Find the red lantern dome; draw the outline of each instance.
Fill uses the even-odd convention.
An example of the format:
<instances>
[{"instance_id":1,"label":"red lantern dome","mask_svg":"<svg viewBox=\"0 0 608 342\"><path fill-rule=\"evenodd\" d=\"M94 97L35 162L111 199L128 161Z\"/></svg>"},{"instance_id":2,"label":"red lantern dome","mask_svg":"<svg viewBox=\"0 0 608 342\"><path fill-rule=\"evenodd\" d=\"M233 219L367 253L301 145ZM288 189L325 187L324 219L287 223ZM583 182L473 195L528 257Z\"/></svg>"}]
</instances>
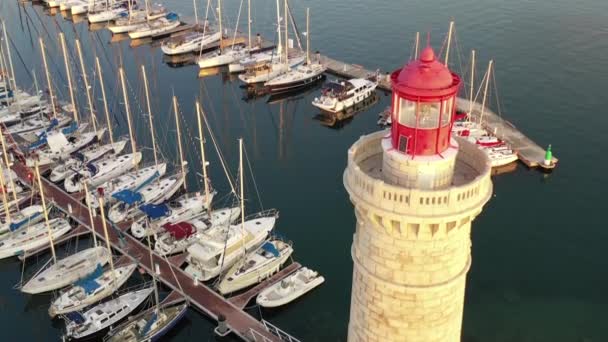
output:
<instances>
[{"instance_id":1,"label":"red lantern dome","mask_svg":"<svg viewBox=\"0 0 608 342\"><path fill-rule=\"evenodd\" d=\"M393 72L391 76L392 94L392 127L391 131L393 147L403 153L414 155L439 155L449 147L450 135L455 109L455 99L461 82L459 76L451 71L436 59L433 49L429 46L422 51L419 60L412 61L401 69Z\"/></svg>"}]
</instances>

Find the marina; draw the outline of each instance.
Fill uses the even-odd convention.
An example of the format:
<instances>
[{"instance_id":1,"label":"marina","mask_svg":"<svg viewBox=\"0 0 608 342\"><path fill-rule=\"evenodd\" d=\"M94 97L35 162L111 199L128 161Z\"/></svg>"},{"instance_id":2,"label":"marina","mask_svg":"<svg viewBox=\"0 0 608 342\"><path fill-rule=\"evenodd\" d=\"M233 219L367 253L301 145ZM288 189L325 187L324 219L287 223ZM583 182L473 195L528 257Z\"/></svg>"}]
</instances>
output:
<instances>
[{"instance_id":1,"label":"marina","mask_svg":"<svg viewBox=\"0 0 608 342\"><path fill-rule=\"evenodd\" d=\"M272 250L258 249L261 243L267 244L272 233L265 232L261 241L262 233L251 240L245 240L245 234L254 235L253 231L246 230L247 224L245 220L250 220L253 214L244 210L245 197L243 193L243 153L241 149L239 171L240 181L235 181L241 193L236 193L237 186L229 182L233 194L241 207L240 215L227 222L229 228L224 230L215 230L208 224L201 228L192 223L198 216L193 214L182 220L169 216L170 220L155 228L174 239L189 238L198 228L206 239L226 235L224 249L231 249L232 245L228 241L228 237L241 230L243 242L234 242L234 248L240 245L243 249L242 254L228 254L227 250L219 254L221 272L210 277L203 271L199 277L196 271L192 271L192 265L203 262L207 252L202 240L189 247L180 247L178 253L160 252L154 250L149 237L133 236L133 223L137 221L141 229L147 228L153 216L141 208L142 204L160 206L183 196L199 196L204 189L206 207L202 209L208 216L212 215L210 203L219 199L210 195L211 190L216 195L215 190L207 187L208 178L206 172L207 163L203 154L202 161L204 175L200 174L196 165L189 164L185 159L186 149L201 143L200 150L204 153L202 134L194 138L189 130L197 131L196 125L186 129L189 141L183 147L180 135L180 112L175 95L173 99L173 107L170 113L175 113L175 122L177 133L178 162L173 163L169 173L156 174L145 179L142 184L122 190L127 191L119 196L113 193L109 196L97 188L105 188L108 183L126 173L137 172L142 168L160 167L154 139L172 130L165 125L160 133L155 132L152 123L152 112L161 110L151 105L149 97L157 96L148 94L148 82L145 75L145 70L141 64L144 81L136 90L123 73L121 59L121 68L118 73L122 83L115 88L116 92L110 96L121 99L115 102L114 106L124 106L130 136L128 140L123 140L119 151L110 153L99 150L100 146L114 146L113 139L118 137L112 135L112 121L116 122L116 118L110 119L106 103L105 111L107 127L98 123L105 113L98 105L96 110L92 102L100 102L100 99L92 100L88 90L94 87L88 84L84 63L73 56L68 58L64 47L65 69L69 84L72 112L53 103L52 82L48 80L45 90L35 92L47 95L51 100L50 106L37 115L44 115L54 119L58 118L73 117L73 121L82 127L89 127L87 133L75 132L57 134L62 137L59 141L53 137L56 131L46 127L52 127L51 121L36 122L37 127L25 133L36 131L35 135L29 135L31 141L26 140L20 132L12 131L17 123L23 126L23 120L2 124L7 142L3 144L4 152L3 162L17 175L17 179L9 180L2 180L5 190L10 188L5 183L14 181L32 187L28 190L34 191L36 186L36 169L40 164L43 168L40 173L45 176L41 178L39 185L46 198L47 205L52 205L72 226L71 230L56 237L49 237L49 245L26 250L22 253L14 253L24 263L51 251L55 259L55 247L86 236L92 232L95 238L108 244L108 248L120 260L115 264L120 267L134 263L140 272L156 280L171 293L161 301L155 293L156 306L177 304L183 301L185 306L195 309L213 322L217 322L216 335L221 336L232 334L242 340L249 341L299 341L296 337L291 336L288 329L283 330L263 317L260 310L259 315L251 313L251 303L257 300L257 304L252 304L254 309L261 310L259 294L272 290L275 294L279 292L284 280L295 274L301 268L308 269L300 264L303 260L292 260L291 250L270 268L263 270L262 275L255 281L248 278L237 284L226 284L226 277L236 275L277 252ZM375 82L373 89L354 102L349 102L334 113L327 111L334 115L334 122L330 119L320 119L326 126L341 128L339 122L351 120L360 112L367 112L379 102L378 97L382 92L386 95L391 93L391 77L389 73L379 69L373 71L361 65L348 63L317 53L312 55L307 51L305 58L288 67L286 73L280 72L259 83L252 100L270 94L272 99L276 93L281 93L281 110L290 97L297 97L298 94L320 90L321 94L325 95L327 88L323 87L324 73L346 79L369 79ZM557 166L558 159L552 154L550 144L547 151L521 131L511 122L498 113L481 103L460 97L454 97L456 106L459 110L471 108L467 113L466 121L477 122L485 130L481 137L474 137L481 150L492 149L493 153L502 149L516 152L517 159L529 168L541 167L550 171ZM168 64L175 63L172 67L200 64L201 53L225 49L233 52L244 47L251 47L251 29L248 37L239 32L239 36L228 37L215 43L207 44L200 54L194 53L188 55L164 56L162 60ZM142 39L132 40L129 44L135 51L135 46L149 45L149 49L154 51L170 40L179 40L191 33L200 30L199 24L188 24L180 21L180 25L158 34L154 33ZM131 125L140 125L136 129L141 136L142 123L131 123L129 116L129 107L143 106L143 103L129 104L130 98L138 98L135 92L144 93L144 86L147 103L145 112L140 108L142 116L134 116L136 121L149 117L152 142L152 148L148 147L149 140L137 148ZM53 167L84 149L92 148L85 161L71 160L61 172L68 174L65 178L65 189L60 185L63 178L53 182L49 179L53 173ZM256 50L247 50L250 56L260 52L274 51L277 46L274 42L258 35L258 45ZM74 95L71 90L80 87L80 82L84 83L84 87L88 100L88 105L83 105L84 100L80 99L80 105L86 109L75 109L80 106L75 98L83 95ZM228 64L220 66L216 72L221 74L224 82L238 82L236 75L232 75L226 71L232 69L233 63L228 70ZM67 335L79 336L79 331L87 334L95 332L79 328L76 320L68 324L66 319ZM297 50L294 40L289 40L284 45L285 60L289 62L291 53ZM153 292L151 288L133 300L130 310L134 310ZM104 303L109 303L105 315L112 315L110 310L121 310L115 301L118 297L114 294ZM192 73L193 77L199 76L203 83L206 73L213 74L213 68L202 68ZM187 191L193 188L192 178L201 178L204 185L197 193ZM93 306L89 305L78 310L85 312L86 320L101 319L88 310ZM43 144L30 151L25 147L36 142L39 137L46 139ZM89 193L100 200L93 209L88 205ZM98 83L102 73L98 67L91 78ZM100 145L106 139L103 132L109 128L110 145ZM227 174L223 158L218 151L220 163L214 163L214 167L222 167ZM80 75L82 81L75 79L71 85L70 72ZM292 18L286 0L284 18ZM280 299L275 302L267 304L267 308L283 305ZM119 155L130 141L130 152ZM383 114L381 120L390 122L390 114ZM20 95L27 98L28 94L20 94L12 99L18 104ZM284 128L283 115L278 125L279 131ZM6 191L4 202L8 203L8 196L17 197ZM177 208L167 206L165 210L170 214ZM127 317L126 313L111 324L118 325L119 320ZM152 149L154 153L154 165L150 159ZM189 221L190 227L182 225L182 221ZM287 21L285 21L285 37L287 41ZM150 184L154 184L161 189L151 189ZM102 325L99 330L107 329L110 325ZM102 201L109 205L106 213ZM258 192L256 181L253 180L255 191ZM208 124L202 124L213 134ZM193 255L200 255L199 260L194 260ZM184 315L184 311L180 311L175 317ZM158 82L157 75L153 75L154 82ZM166 162L166 156L162 155L160 159ZM243 63L244 71L250 66ZM3 51L6 55L10 57L10 51ZM311 107L317 99L307 104ZM242 85L243 89L250 90L248 86ZM268 232L274 228L274 220ZM317 276L317 272L311 271L311 275ZM114 264L109 262L113 273ZM158 239L155 232L151 238ZM146 310L140 311L144 318ZM490 145L484 145L487 138ZM184 246L191 243L184 240ZM277 24L281 31L280 19ZM499 142L495 146L493 138ZM78 50L80 42L76 40ZM106 101L104 92L102 101ZM244 266L239 262L248 262ZM307 75L314 73L314 78ZM508 166L515 166L510 161ZM87 181L91 188L86 188ZM307 24L306 33L310 30ZM303 52L302 45L298 49ZM501 172L493 172L494 176ZM236 59L237 65L241 59ZM201 125L199 116L199 131ZM483 89L483 82L479 87ZM315 87L313 83L321 86ZM122 97L119 90L123 91Z\"/></svg>"}]
</instances>

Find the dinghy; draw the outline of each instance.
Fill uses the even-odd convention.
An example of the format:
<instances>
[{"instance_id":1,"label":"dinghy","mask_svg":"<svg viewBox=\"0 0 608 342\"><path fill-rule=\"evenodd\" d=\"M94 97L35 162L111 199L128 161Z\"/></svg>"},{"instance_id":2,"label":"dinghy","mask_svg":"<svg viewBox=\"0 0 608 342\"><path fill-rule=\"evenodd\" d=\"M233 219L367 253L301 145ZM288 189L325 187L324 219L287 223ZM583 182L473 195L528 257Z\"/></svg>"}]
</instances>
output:
<instances>
[{"instance_id":1,"label":"dinghy","mask_svg":"<svg viewBox=\"0 0 608 342\"><path fill-rule=\"evenodd\" d=\"M190 220L195 217L201 215L206 208L206 203L211 203L215 192L212 192L207 201L206 196L198 194L189 196L184 196L168 203L158 204L143 204L139 208L145 215L131 224L131 232L135 238L141 238L157 234L165 224ZM145 219L149 220L148 228L146 228Z\"/></svg>"},{"instance_id":2,"label":"dinghy","mask_svg":"<svg viewBox=\"0 0 608 342\"><path fill-rule=\"evenodd\" d=\"M31 278L21 289L22 293L37 294L55 290L65 287L85 277L93 272L98 265L102 266L109 262L111 255L106 248L99 246L86 249L66 257L49 266L44 268Z\"/></svg>"},{"instance_id":3,"label":"dinghy","mask_svg":"<svg viewBox=\"0 0 608 342\"><path fill-rule=\"evenodd\" d=\"M143 213L138 210L139 205L148 203L157 204L164 202L170 198L182 187L184 181L184 177L180 172L172 176L161 179L157 182L153 182L142 187L132 190L124 190L111 196L120 202L110 208L108 215L109 220L115 223L121 222L127 219L133 218Z\"/></svg>"},{"instance_id":4,"label":"dinghy","mask_svg":"<svg viewBox=\"0 0 608 342\"><path fill-rule=\"evenodd\" d=\"M94 162L105 155L110 153L115 156L120 154L125 147L127 142L125 139L112 144L108 144L99 146L91 146L88 148L73 154L73 157L66 160L54 167L51 172L49 179L53 182L59 182L65 179L69 175L73 174L75 170L79 170L87 163Z\"/></svg>"},{"instance_id":5,"label":"dinghy","mask_svg":"<svg viewBox=\"0 0 608 342\"><path fill-rule=\"evenodd\" d=\"M17 230L31 225L40 222L44 218L43 213L43 209L41 205L32 205L22 209L17 213L11 216L11 223L5 222L0 225L0 236L9 232L13 232ZM47 213L51 211L52 205L47 206Z\"/></svg>"},{"instance_id":6,"label":"dinghy","mask_svg":"<svg viewBox=\"0 0 608 342\"><path fill-rule=\"evenodd\" d=\"M325 279L316 272L303 266L295 272L284 279L266 288L260 292L256 299L256 303L261 306L269 308L284 305L293 301L323 283Z\"/></svg>"},{"instance_id":7,"label":"dinghy","mask_svg":"<svg viewBox=\"0 0 608 342\"><path fill-rule=\"evenodd\" d=\"M70 322L66 325L66 332L65 336L69 339L74 338L78 339L86 337L109 327L118 322L128 315L141 305L146 298L153 292L154 288L151 287L127 293L116 298L99 304L91 308L83 314L76 312L67 314L66 317Z\"/></svg>"},{"instance_id":8,"label":"dinghy","mask_svg":"<svg viewBox=\"0 0 608 342\"><path fill-rule=\"evenodd\" d=\"M280 240L272 240L264 243L256 250L249 254L242 260L236 263L227 273L222 279L217 288L220 293L225 295L245 288L258 283L264 280L279 271L280 267L286 262L293 252L292 246Z\"/></svg>"},{"instance_id":9,"label":"dinghy","mask_svg":"<svg viewBox=\"0 0 608 342\"><path fill-rule=\"evenodd\" d=\"M231 225L240 215L240 207L215 210L211 213L211 217L204 215L203 217L175 223L167 223L162 226L164 230L156 240L155 245L155 251L161 255L170 255L184 252L190 246L201 239L205 238L204 233L210 231Z\"/></svg>"},{"instance_id":10,"label":"dinghy","mask_svg":"<svg viewBox=\"0 0 608 342\"><path fill-rule=\"evenodd\" d=\"M0 239L0 259L6 258L24 253L28 251L33 250L46 245L49 243L47 227L45 222L40 222L25 229L23 229L3 235ZM67 233L71 228L71 227L68 221L62 218L57 218L49 221L50 230L53 239L57 239Z\"/></svg>"},{"instance_id":11,"label":"dinghy","mask_svg":"<svg viewBox=\"0 0 608 342\"><path fill-rule=\"evenodd\" d=\"M140 151L136 153L113 157L86 164L86 170L81 170L72 174L65 179L64 184L66 191L70 193L77 192L82 190L82 181L86 181L89 186L92 189L103 183L111 180L115 177L119 176L135 167L141 160L142 156Z\"/></svg>"},{"instance_id":12,"label":"dinghy","mask_svg":"<svg viewBox=\"0 0 608 342\"><path fill-rule=\"evenodd\" d=\"M58 298L53 301L49 309L49 316L54 317L57 315L80 310L111 295L126 282L136 268L137 264L131 264L116 268L113 273L109 270L104 272L100 264L92 273L76 282L60 294Z\"/></svg>"},{"instance_id":13,"label":"dinghy","mask_svg":"<svg viewBox=\"0 0 608 342\"><path fill-rule=\"evenodd\" d=\"M181 303L179 304L164 304L153 307L131 318L126 322L110 331L108 335L103 339L107 342L129 342L152 341L158 341L172 328L182 319L186 312L188 307L188 303Z\"/></svg>"},{"instance_id":14,"label":"dinghy","mask_svg":"<svg viewBox=\"0 0 608 342\"><path fill-rule=\"evenodd\" d=\"M268 217L261 217L246 221L243 228L241 225L232 225L225 227L220 227L209 232L202 234L201 238L187 249L188 254L187 259L188 265L185 271L194 278L205 281L213 278L219 275L222 269L229 268L241 257L249 251L254 250L261 245L275 225L276 220L276 216L270 216Z\"/></svg>"}]
</instances>

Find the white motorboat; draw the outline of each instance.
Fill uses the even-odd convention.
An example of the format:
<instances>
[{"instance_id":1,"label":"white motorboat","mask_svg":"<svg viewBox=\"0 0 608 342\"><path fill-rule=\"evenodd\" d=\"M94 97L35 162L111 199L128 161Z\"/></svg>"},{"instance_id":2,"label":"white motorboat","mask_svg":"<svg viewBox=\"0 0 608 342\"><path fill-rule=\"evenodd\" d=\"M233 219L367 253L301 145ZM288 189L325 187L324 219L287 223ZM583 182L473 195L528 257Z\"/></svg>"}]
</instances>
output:
<instances>
[{"instance_id":1,"label":"white motorboat","mask_svg":"<svg viewBox=\"0 0 608 342\"><path fill-rule=\"evenodd\" d=\"M144 186L152 182L165 175L166 171L166 163L161 163L156 166L151 166L139 169L139 170L130 172L114 178L102 184L97 186L97 189L101 189L104 197L105 203L112 203L115 199L111 196L123 190L132 190L141 186ZM90 203L91 206L96 209L98 208L98 203L95 199L99 192L95 189L91 189L89 193Z\"/></svg>"},{"instance_id":2,"label":"white motorboat","mask_svg":"<svg viewBox=\"0 0 608 342\"><path fill-rule=\"evenodd\" d=\"M484 148L484 150L488 156L490 160L492 167L499 167L507 165L512 163L518 160L518 154L514 151L509 148L502 149L498 148Z\"/></svg>"},{"instance_id":3,"label":"white motorboat","mask_svg":"<svg viewBox=\"0 0 608 342\"><path fill-rule=\"evenodd\" d=\"M261 245L275 225L276 220L276 216L271 216L267 217L261 217L246 221L243 228L241 225L232 225L225 227L220 227L209 232L203 234L199 240L186 249L188 253L187 259L188 265L185 271L196 279L205 281L213 278L219 275L222 270L230 267L249 251L254 250Z\"/></svg>"},{"instance_id":4,"label":"white motorboat","mask_svg":"<svg viewBox=\"0 0 608 342\"><path fill-rule=\"evenodd\" d=\"M265 83L265 86L269 89L271 93L277 93L293 91L310 86L323 79L326 67L321 64L315 63L300 65L272 79Z\"/></svg>"},{"instance_id":5,"label":"white motorboat","mask_svg":"<svg viewBox=\"0 0 608 342\"><path fill-rule=\"evenodd\" d=\"M64 186L67 192L71 193L81 191L82 189L82 181L86 181L90 188L94 188L123 174L134 168L141 160L142 156L141 152L137 152L134 154L127 154L120 156L112 157L108 159L104 159L87 164L87 169L76 172L66 178L64 182Z\"/></svg>"},{"instance_id":6,"label":"white motorboat","mask_svg":"<svg viewBox=\"0 0 608 342\"><path fill-rule=\"evenodd\" d=\"M120 17L114 20L114 23L108 26L108 29L114 34L125 33L136 30L144 25L149 21L158 19L164 17L167 13L165 8L159 4L155 4L146 9L133 10L128 14Z\"/></svg>"},{"instance_id":7,"label":"white motorboat","mask_svg":"<svg viewBox=\"0 0 608 342\"><path fill-rule=\"evenodd\" d=\"M316 98L312 101L312 105L326 112L335 113L341 112L363 101L373 95L377 86L377 82L361 78L360 78L343 81L338 81L338 80L330 82L323 88L321 97Z\"/></svg>"},{"instance_id":8,"label":"white motorboat","mask_svg":"<svg viewBox=\"0 0 608 342\"><path fill-rule=\"evenodd\" d=\"M174 13L170 13L158 19L151 21L149 21L134 30L128 32L128 34L131 39L137 39L149 37L155 35L164 33L169 31L181 25L178 15Z\"/></svg>"},{"instance_id":9,"label":"white motorboat","mask_svg":"<svg viewBox=\"0 0 608 342\"><path fill-rule=\"evenodd\" d=\"M32 168L37 160L39 166L55 163L68 158L73 153L82 149L95 141L98 136L96 132L89 132L74 136L67 137L61 132L54 131L56 132L50 132L47 136L47 147L32 153L32 156L26 159L26 165Z\"/></svg>"},{"instance_id":10,"label":"white motorboat","mask_svg":"<svg viewBox=\"0 0 608 342\"><path fill-rule=\"evenodd\" d=\"M227 227L233 223L240 215L240 207L226 208L212 211L211 216L205 215L202 217L193 219L189 221L172 223L167 223L162 226L164 230L156 240L154 249L161 255L170 255L184 252L188 247L203 238L205 233L223 227Z\"/></svg>"},{"instance_id":11,"label":"white motorboat","mask_svg":"<svg viewBox=\"0 0 608 342\"><path fill-rule=\"evenodd\" d=\"M173 304L169 303L151 307L131 318L126 322L110 331L104 339L107 342L130 342L153 341L157 341L168 332L171 328L175 326L185 314L188 307L188 303Z\"/></svg>"},{"instance_id":12,"label":"white motorboat","mask_svg":"<svg viewBox=\"0 0 608 342\"><path fill-rule=\"evenodd\" d=\"M42 269L27 282L21 289L22 293L37 294L56 290L67 286L85 277L93 272L98 265L102 266L109 262L111 255L105 247L98 246L86 249L66 257Z\"/></svg>"},{"instance_id":13,"label":"white motorboat","mask_svg":"<svg viewBox=\"0 0 608 342\"><path fill-rule=\"evenodd\" d=\"M145 204L138 207L145 215L133 222L131 226L131 232L134 237L139 238L154 235L162 231L164 224L186 221L201 215L207 208L205 203L211 203L216 192L214 191L209 194L209 199L204 195L197 194L193 196L184 196L168 203L156 204ZM148 225L145 224L148 219Z\"/></svg>"},{"instance_id":14,"label":"white motorboat","mask_svg":"<svg viewBox=\"0 0 608 342\"><path fill-rule=\"evenodd\" d=\"M65 179L69 175L73 174L74 171L80 169L86 164L97 160L107 154L111 154L115 156L120 154L125 147L128 140L121 140L113 144L109 144L98 146L91 146L74 154L74 156L55 166L52 170L49 179L53 182L59 182Z\"/></svg>"},{"instance_id":15,"label":"white motorboat","mask_svg":"<svg viewBox=\"0 0 608 342\"><path fill-rule=\"evenodd\" d=\"M320 285L325 281L324 277L319 275L318 272L312 270L305 267L304 266L281 281L274 284L266 288L259 293L256 299L256 303L261 306L269 308L281 306L291 302Z\"/></svg>"},{"instance_id":16,"label":"white motorboat","mask_svg":"<svg viewBox=\"0 0 608 342\"><path fill-rule=\"evenodd\" d=\"M270 61L257 63L249 66L245 69L245 73L238 76L241 81L248 84L264 83L274 79L288 72L293 68L297 67L304 62L306 56L300 52L297 52L290 56L288 64L277 59Z\"/></svg>"},{"instance_id":17,"label":"white motorboat","mask_svg":"<svg viewBox=\"0 0 608 342\"><path fill-rule=\"evenodd\" d=\"M76 282L61 293L58 298L53 301L49 309L49 314L52 318L59 314L63 314L80 310L109 296L124 284L138 266L135 263L115 268L113 275L111 270L103 271L100 265L90 274Z\"/></svg>"},{"instance_id":18,"label":"white motorboat","mask_svg":"<svg viewBox=\"0 0 608 342\"><path fill-rule=\"evenodd\" d=\"M264 280L280 270L282 265L286 262L293 252L292 246L280 240L273 240L265 242L256 250L245 256L245 258L235 264L223 277L217 288L220 293L225 295L245 288L258 283Z\"/></svg>"},{"instance_id":19,"label":"white motorboat","mask_svg":"<svg viewBox=\"0 0 608 342\"><path fill-rule=\"evenodd\" d=\"M23 229L4 235L0 238L0 259L6 258L24 253L28 251L33 250L48 244L49 242L47 227L45 222L40 222L25 229ZM60 218L58 218L48 221L50 227L52 238L56 239L67 233L72 228L67 220Z\"/></svg>"},{"instance_id":20,"label":"white motorboat","mask_svg":"<svg viewBox=\"0 0 608 342\"><path fill-rule=\"evenodd\" d=\"M139 215L144 214L138 209L139 205L148 203L157 204L164 202L170 198L183 186L184 181L184 177L181 172L165 178L161 178L158 182L152 182L146 185L133 190L124 190L111 196L120 201L109 209L108 219L115 223L121 222L127 219L134 218Z\"/></svg>"},{"instance_id":21,"label":"white motorboat","mask_svg":"<svg viewBox=\"0 0 608 342\"><path fill-rule=\"evenodd\" d=\"M221 35L219 31L211 32L192 32L176 39L169 40L161 45L161 49L165 55L174 55L192 52L197 52L205 49L207 46L220 40Z\"/></svg>"},{"instance_id":22,"label":"white motorboat","mask_svg":"<svg viewBox=\"0 0 608 342\"><path fill-rule=\"evenodd\" d=\"M44 217L43 213L44 211L42 205L32 205L22 209L17 213L11 216L11 223L3 222L0 226L0 235L5 234L9 232L13 232L20 229L25 228L33 224L40 222ZM49 205L47 208L47 214L53 206Z\"/></svg>"},{"instance_id":23,"label":"white motorboat","mask_svg":"<svg viewBox=\"0 0 608 342\"><path fill-rule=\"evenodd\" d=\"M155 290L152 286L144 289L126 293L117 298L104 302L92 307L83 314L76 312L65 315L70 321L66 326L66 337L71 338L84 338L111 326L124 318L140 306L147 297Z\"/></svg>"}]
</instances>

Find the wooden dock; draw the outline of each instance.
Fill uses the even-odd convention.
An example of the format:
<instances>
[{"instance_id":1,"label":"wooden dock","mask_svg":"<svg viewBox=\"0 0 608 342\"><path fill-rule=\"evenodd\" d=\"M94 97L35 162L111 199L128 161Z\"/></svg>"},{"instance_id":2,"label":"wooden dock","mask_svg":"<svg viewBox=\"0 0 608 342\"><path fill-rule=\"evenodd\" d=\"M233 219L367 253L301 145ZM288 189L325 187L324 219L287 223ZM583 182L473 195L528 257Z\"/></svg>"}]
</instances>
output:
<instances>
[{"instance_id":1,"label":"wooden dock","mask_svg":"<svg viewBox=\"0 0 608 342\"><path fill-rule=\"evenodd\" d=\"M526 165L531 168L538 167L544 160L546 150L525 135L514 125L486 107L483 116L483 122L484 128L512 146L513 150L517 151L520 160ZM327 66L327 71L332 74L342 77L349 78L366 78L374 75L379 74L379 78L378 88L387 91L391 90L390 80L387 73L381 70L373 71L368 70L359 65L346 63L326 56L321 56L320 59L323 64ZM470 107L470 103L467 99L457 98L457 107L462 109L468 111ZM473 119L480 119L482 105L474 102L472 114ZM557 163L558 159L553 156L553 163Z\"/></svg>"},{"instance_id":2,"label":"wooden dock","mask_svg":"<svg viewBox=\"0 0 608 342\"><path fill-rule=\"evenodd\" d=\"M192 305L216 321L219 315L223 315L230 330L244 340L249 341L281 341L280 337L270 332L266 322L259 321L202 283L196 282L180 268L156 253L153 254L153 265L150 261L148 247L130 235L112 227L111 222L107 221L109 240L115 251L119 252L122 256L136 263L148 273L155 272L154 263L161 272L157 275L160 281L187 300ZM96 215L93 220L94 226L91 230L88 208L80 201L71 196L45 178L42 178L43 188L48 200L54 202L55 206L67 214L82 226L95 232L99 239L104 240L101 215ZM31 184L28 177L33 171L17 160L12 167L21 181L25 184Z\"/></svg>"}]
</instances>

